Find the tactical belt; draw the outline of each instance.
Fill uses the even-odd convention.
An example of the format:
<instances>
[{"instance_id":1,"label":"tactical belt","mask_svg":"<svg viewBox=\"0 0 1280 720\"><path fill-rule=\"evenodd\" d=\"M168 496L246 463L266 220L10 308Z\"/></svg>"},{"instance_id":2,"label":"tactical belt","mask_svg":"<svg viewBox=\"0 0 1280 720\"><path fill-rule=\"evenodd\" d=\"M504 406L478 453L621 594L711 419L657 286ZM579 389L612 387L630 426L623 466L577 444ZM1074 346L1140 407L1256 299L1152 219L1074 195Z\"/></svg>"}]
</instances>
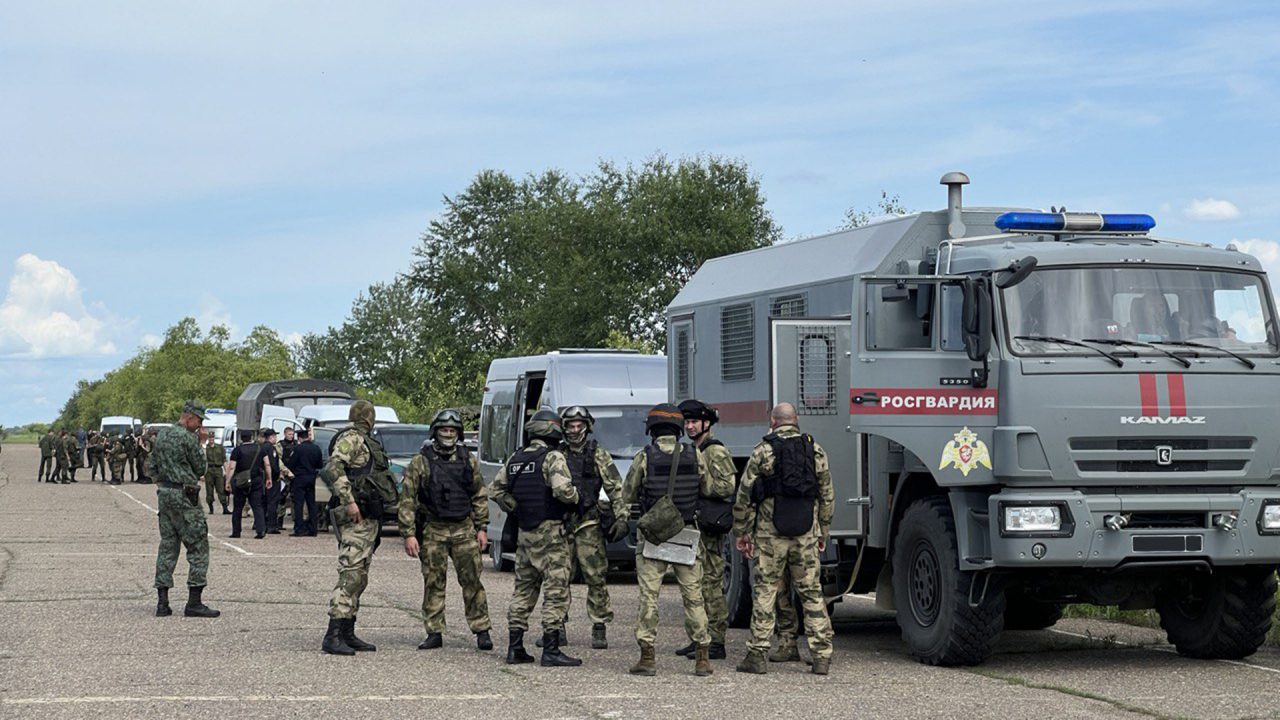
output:
<instances>
[{"instance_id":1,"label":"tactical belt","mask_svg":"<svg viewBox=\"0 0 1280 720\"><path fill-rule=\"evenodd\" d=\"M176 489L180 490L184 489L184 485L180 483L176 483L165 480L158 480L156 483L159 487L169 489Z\"/></svg>"}]
</instances>

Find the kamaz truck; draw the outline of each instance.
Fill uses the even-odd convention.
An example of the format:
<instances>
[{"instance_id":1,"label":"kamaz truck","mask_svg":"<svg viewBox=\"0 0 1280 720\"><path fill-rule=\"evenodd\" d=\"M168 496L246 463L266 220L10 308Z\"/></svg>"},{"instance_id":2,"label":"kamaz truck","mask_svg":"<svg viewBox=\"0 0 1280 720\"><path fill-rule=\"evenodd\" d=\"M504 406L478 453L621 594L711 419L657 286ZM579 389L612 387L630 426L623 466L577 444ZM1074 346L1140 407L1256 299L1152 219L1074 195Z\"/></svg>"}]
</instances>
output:
<instances>
[{"instance_id":1,"label":"kamaz truck","mask_svg":"<svg viewBox=\"0 0 1280 720\"><path fill-rule=\"evenodd\" d=\"M1274 303L1260 261L1237 250L1157 237L1151 216L962 206L963 173L947 174L948 208L886 219L868 226L711 260L702 266L668 307L669 395L676 401L695 397L719 408L718 435L742 465L767 428L767 412L777 401L795 404L801 424L828 451L836 493L835 517L821 563L824 592L832 603L851 593L874 593L877 604L894 610L909 652L926 664L976 664L988 657L1001 630L1049 628L1068 603L1155 610L1170 642L1185 656L1236 659L1255 652L1271 627L1280 554L1280 363ZM731 620L742 627L751 610L750 565L726 542Z\"/></svg>"}]
</instances>

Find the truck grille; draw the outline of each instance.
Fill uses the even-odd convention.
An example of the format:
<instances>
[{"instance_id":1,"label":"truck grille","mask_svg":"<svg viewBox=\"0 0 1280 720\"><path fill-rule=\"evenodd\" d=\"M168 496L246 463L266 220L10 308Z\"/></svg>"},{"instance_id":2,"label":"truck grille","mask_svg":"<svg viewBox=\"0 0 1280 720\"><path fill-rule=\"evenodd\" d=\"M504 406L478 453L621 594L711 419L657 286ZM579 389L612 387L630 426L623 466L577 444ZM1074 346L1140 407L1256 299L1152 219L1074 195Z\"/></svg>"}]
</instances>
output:
<instances>
[{"instance_id":1,"label":"truck grille","mask_svg":"<svg viewBox=\"0 0 1280 720\"><path fill-rule=\"evenodd\" d=\"M1097 437L1072 438L1069 442L1072 458L1081 474L1117 474L1244 473L1253 457L1257 438L1221 436L1217 437ZM1163 446L1172 449L1172 462L1160 465L1155 454Z\"/></svg>"}]
</instances>

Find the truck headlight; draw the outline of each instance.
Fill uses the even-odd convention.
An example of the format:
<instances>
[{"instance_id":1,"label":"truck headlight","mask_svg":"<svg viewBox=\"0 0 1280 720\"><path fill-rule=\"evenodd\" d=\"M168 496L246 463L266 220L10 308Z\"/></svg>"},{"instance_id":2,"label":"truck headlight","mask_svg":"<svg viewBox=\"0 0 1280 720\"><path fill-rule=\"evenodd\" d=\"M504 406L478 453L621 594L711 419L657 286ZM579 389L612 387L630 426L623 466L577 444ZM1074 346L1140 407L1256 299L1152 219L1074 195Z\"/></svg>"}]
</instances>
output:
<instances>
[{"instance_id":1,"label":"truck headlight","mask_svg":"<svg viewBox=\"0 0 1280 720\"><path fill-rule=\"evenodd\" d=\"M1059 506L1018 506L1018 507L1004 507L1003 525L1006 532L1057 532L1062 529L1062 513ZM1279 511L1280 506L1276 506Z\"/></svg>"},{"instance_id":2,"label":"truck headlight","mask_svg":"<svg viewBox=\"0 0 1280 720\"><path fill-rule=\"evenodd\" d=\"M1280 503L1267 504L1263 506L1260 522L1260 529L1265 532L1280 532Z\"/></svg>"}]
</instances>

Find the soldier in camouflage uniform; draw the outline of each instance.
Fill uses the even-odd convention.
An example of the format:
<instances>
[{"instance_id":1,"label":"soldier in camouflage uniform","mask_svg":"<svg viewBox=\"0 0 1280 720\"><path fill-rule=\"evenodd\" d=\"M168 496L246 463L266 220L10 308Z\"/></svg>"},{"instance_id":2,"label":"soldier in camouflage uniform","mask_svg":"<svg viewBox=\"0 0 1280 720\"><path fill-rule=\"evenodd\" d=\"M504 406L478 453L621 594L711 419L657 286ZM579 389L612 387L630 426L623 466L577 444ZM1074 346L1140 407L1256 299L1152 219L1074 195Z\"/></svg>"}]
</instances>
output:
<instances>
[{"instance_id":1,"label":"soldier in camouflage uniform","mask_svg":"<svg viewBox=\"0 0 1280 720\"><path fill-rule=\"evenodd\" d=\"M106 446L104 434L96 431L90 432L90 438L88 446L88 455L91 472L91 481L100 477L104 483L107 479L107 474L104 462L104 457Z\"/></svg>"},{"instance_id":2,"label":"soldier in camouflage uniform","mask_svg":"<svg viewBox=\"0 0 1280 720\"><path fill-rule=\"evenodd\" d=\"M430 426L430 441L414 456L403 475L402 495L398 511L398 525L407 556L420 559L424 585L422 612L427 637L417 648L425 651L441 647L445 622L445 600L448 563L451 557L462 592L468 625L480 650L492 650L491 627L486 594L481 581L482 554L488 545L486 529L489 521L488 496L477 458L461 442L463 427L461 415L457 410L447 409L437 413Z\"/></svg>"},{"instance_id":3,"label":"soldier in camouflage uniform","mask_svg":"<svg viewBox=\"0 0 1280 720\"><path fill-rule=\"evenodd\" d=\"M508 665L534 661L523 646L523 637L528 628L528 619L541 591L543 595L542 616L543 639L541 666L578 666L583 661L565 655L559 648L559 635L568 608L571 561L569 556L567 522L578 500L578 491L573 485L564 454L556 448L563 439L562 422L553 410L538 410L523 427L530 442L511 456L495 478L490 491L495 503L504 510L515 515L519 528L515 568L515 585L507 616L509 632Z\"/></svg>"},{"instance_id":4,"label":"soldier in camouflage uniform","mask_svg":"<svg viewBox=\"0 0 1280 720\"><path fill-rule=\"evenodd\" d=\"M110 483L117 486L123 482L124 474L124 468L127 457L126 448L122 438L113 430L108 438L107 455L111 478Z\"/></svg>"},{"instance_id":5,"label":"soldier in camouflage uniform","mask_svg":"<svg viewBox=\"0 0 1280 720\"><path fill-rule=\"evenodd\" d=\"M209 514L214 515L214 504L215 496L220 502L223 514L230 514L227 503L228 499L224 479L224 472L227 459L225 448L210 435L206 433L203 438L206 461L206 468L204 477L205 487L205 501L209 509Z\"/></svg>"},{"instance_id":6,"label":"soldier in camouflage uniform","mask_svg":"<svg viewBox=\"0 0 1280 720\"><path fill-rule=\"evenodd\" d=\"M41 437L38 443L41 457L38 473L38 482L45 481L54 482L54 471L56 466L55 459L55 451L54 451L56 440L53 429L51 428Z\"/></svg>"},{"instance_id":7,"label":"soldier in camouflage uniform","mask_svg":"<svg viewBox=\"0 0 1280 720\"><path fill-rule=\"evenodd\" d=\"M734 527L738 549L755 560L751 634L746 658L736 667L739 672L762 674L767 672L766 656L775 624L775 604L782 572L789 570L794 591L801 599L815 674L826 675L829 671L833 634L820 582L820 553L824 550L834 510L834 494L826 453L810 436L800 433L795 407L788 403L779 403L770 414L772 433L755 447L742 475L734 510Z\"/></svg>"},{"instance_id":8,"label":"soldier in camouflage uniform","mask_svg":"<svg viewBox=\"0 0 1280 720\"><path fill-rule=\"evenodd\" d=\"M149 471L147 462L152 450L156 434L155 428L147 432L140 431L137 444L136 453L136 470L139 478L139 482L143 484L152 484L154 480ZM199 446L198 440L196 445Z\"/></svg>"},{"instance_id":9,"label":"soldier in camouflage uniform","mask_svg":"<svg viewBox=\"0 0 1280 720\"><path fill-rule=\"evenodd\" d=\"M123 432L121 440L124 450L126 454L125 459L125 468L128 472L130 482L138 482L138 477L134 470L136 470L135 461L137 446L137 441L133 430ZM123 473L120 480L124 480Z\"/></svg>"},{"instance_id":10,"label":"soldier in camouflage uniform","mask_svg":"<svg viewBox=\"0 0 1280 720\"><path fill-rule=\"evenodd\" d=\"M685 433L705 457L711 478L711 496L699 496L699 528L701 532L700 562L702 566L702 588L710 638L709 659L722 659L726 658L725 641L728 625L728 609L724 585L725 568L724 545L732 519L733 498L736 487L736 469L732 455L722 443L714 438L711 428L718 420L718 412L700 401L691 399L680 403L679 408L683 416ZM695 657L697 646L693 642L676 652L691 659Z\"/></svg>"},{"instance_id":11,"label":"soldier in camouflage uniform","mask_svg":"<svg viewBox=\"0 0 1280 720\"><path fill-rule=\"evenodd\" d=\"M713 496L712 479L703 453L690 444L680 442L684 416L676 406L663 403L649 410L645 428L652 438L652 442L635 456L625 481L622 497L623 508L639 500L642 513L647 513L668 493L674 478L674 486L669 495L688 529L694 527L698 496ZM688 638L694 643L695 675L702 676L713 674L709 659L710 638L702 591L702 564L699 558L689 565L648 558L643 553L647 541L642 530L638 535L636 553L636 572L639 591L639 607L635 634L640 650L640 660L628 671L633 674L651 676L656 674L655 640L658 621L658 594L668 569L673 570L680 589Z\"/></svg>"},{"instance_id":12,"label":"soldier in camouflage uniform","mask_svg":"<svg viewBox=\"0 0 1280 720\"><path fill-rule=\"evenodd\" d=\"M55 445L56 468L55 473L58 482L65 484L74 482L70 471L71 453L71 446L75 445L75 441L64 428L60 433Z\"/></svg>"},{"instance_id":13,"label":"soldier in camouflage uniform","mask_svg":"<svg viewBox=\"0 0 1280 720\"><path fill-rule=\"evenodd\" d=\"M564 410L561 414L565 437L560 449L565 455L572 479L579 492L579 500L573 517L570 521L569 547L571 559L576 559L584 581L588 587L587 614L592 623L592 649L607 649L607 626L614 618L607 587L608 561L605 542L605 532L611 541L622 539L629 531L628 513L612 514L604 520L612 520L609 527L603 527L598 495L603 488L612 508L619 508L622 481L610 452L588 437L593 428L594 419L585 407L575 406ZM563 626L558 637L561 647L569 644Z\"/></svg>"},{"instance_id":14,"label":"soldier in camouflage uniform","mask_svg":"<svg viewBox=\"0 0 1280 720\"><path fill-rule=\"evenodd\" d=\"M188 617L216 618L221 614L202 603L202 591L206 585L209 560L207 524L199 505L200 482L206 467L205 457L195 436L205 418L205 407L197 401L187 401L177 424L166 427L158 439L150 460L150 473L156 478L160 543L156 561L155 584L158 594L157 617L172 615L167 592L173 585L173 574L181 546L185 546L190 567L187 582L190 595L183 613Z\"/></svg>"},{"instance_id":15,"label":"soldier in camouflage uniform","mask_svg":"<svg viewBox=\"0 0 1280 720\"><path fill-rule=\"evenodd\" d=\"M339 536L338 580L330 600L329 625L322 646L324 653L349 656L361 651L375 651L376 647L353 635L361 596L368 584L368 573L372 557L379 543L382 517L386 508L398 504L398 491L382 446L371 437L375 416L374 406L366 400L358 400L349 407L349 420L353 425L335 437L332 452L323 471L327 483L331 485L338 505L332 512Z\"/></svg>"}]
</instances>

